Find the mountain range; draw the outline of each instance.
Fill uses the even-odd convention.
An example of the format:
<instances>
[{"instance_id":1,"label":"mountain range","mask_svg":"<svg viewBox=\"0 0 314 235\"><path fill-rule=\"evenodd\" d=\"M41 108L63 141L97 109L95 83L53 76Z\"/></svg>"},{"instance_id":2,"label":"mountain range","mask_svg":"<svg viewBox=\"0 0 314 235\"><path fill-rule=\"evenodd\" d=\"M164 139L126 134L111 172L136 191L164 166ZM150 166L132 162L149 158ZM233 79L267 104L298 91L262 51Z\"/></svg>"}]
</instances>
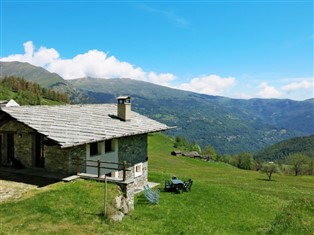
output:
<instances>
[{"instance_id":1,"label":"mountain range","mask_svg":"<svg viewBox=\"0 0 314 235\"><path fill-rule=\"evenodd\" d=\"M118 95L130 95L133 110L176 128L166 133L174 136L182 136L203 146L211 145L221 154L233 154L246 151L257 152L265 147L283 140L300 136L314 135L314 98L303 101L295 101L287 99L252 99L246 100L207 95L174 89L146 82L123 78L102 79L98 78L83 78L71 80L65 80L61 77L42 68L25 63L15 62L1 62L1 76L10 75L19 76L37 83L46 88L51 88L68 93L73 103L115 103Z\"/></svg>"}]
</instances>

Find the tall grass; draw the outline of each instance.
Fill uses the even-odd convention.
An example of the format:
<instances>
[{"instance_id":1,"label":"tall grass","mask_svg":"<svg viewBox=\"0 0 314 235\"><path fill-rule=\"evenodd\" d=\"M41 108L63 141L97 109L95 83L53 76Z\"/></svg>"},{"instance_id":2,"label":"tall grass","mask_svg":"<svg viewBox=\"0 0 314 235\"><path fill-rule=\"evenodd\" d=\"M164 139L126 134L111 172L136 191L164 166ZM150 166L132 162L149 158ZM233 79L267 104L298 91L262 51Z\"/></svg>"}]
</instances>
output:
<instances>
[{"instance_id":1,"label":"tall grass","mask_svg":"<svg viewBox=\"0 0 314 235\"><path fill-rule=\"evenodd\" d=\"M149 180L160 183L160 197L158 206L149 204L142 194L136 196L135 210L118 223L107 220L102 216L103 206L103 184L91 181L79 181L69 184L59 183L40 193L34 192L23 200L0 205L1 234L146 234L306 234L313 234L314 228L313 216L314 212L313 188L314 180L313 176L288 176L275 174L272 181L267 181L267 176L258 172L241 170L223 163L207 162L181 157L176 157L169 155L173 148L169 138L161 134L149 135ZM192 191L176 194L163 191L164 180L169 179L173 174L182 179L193 179ZM119 192L115 185L110 185L110 201Z\"/></svg>"}]
</instances>

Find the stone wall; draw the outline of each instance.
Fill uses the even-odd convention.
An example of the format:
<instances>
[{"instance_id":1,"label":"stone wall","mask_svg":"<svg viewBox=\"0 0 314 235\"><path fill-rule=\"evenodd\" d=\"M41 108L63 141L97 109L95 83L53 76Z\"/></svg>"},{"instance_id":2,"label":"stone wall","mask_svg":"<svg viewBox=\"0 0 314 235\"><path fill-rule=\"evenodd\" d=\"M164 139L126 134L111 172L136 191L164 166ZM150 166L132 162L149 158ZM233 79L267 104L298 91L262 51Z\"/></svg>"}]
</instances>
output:
<instances>
[{"instance_id":1,"label":"stone wall","mask_svg":"<svg viewBox=\"0 0 314 235\"><path fill-rule=\"evenodd\" d=\"M133 187L143 187L147 183L148 171L148 167L147 160L148 162L147 134L143 134L141 135L131 136L119 139L118 143L119 147L118 154L119 158L119 162L125 161L133 165L127 169L131 170L127 172L127 179L134 179ZM142 163L142 175L135 177L135 169L134 165L139 164L137 163ZM119 177L122 177L122 173L121 171Z\"/></svg>"},{"instance_id":2,"label":"stone wall","mask_svg":"<svg viewBox=\"0 0 314 235\"><path fill-rule=\"evenodd\" d=\"M25 167L35 167L34 152L33 148L34 134L39 134L32 129L21 123L16 121L10 121L4 125L0 128L0 132L5 133L14 133L14 157L22 162ZM62 149L57 145L44 145L44 149L45 167L48 171L57 171L65 173L76 173L76 166L72 164L72 159L78 157L85 160L86 154L86 149L85 145L78 146L70 148ZM1 162L2 164L6 163L6 158L3 152ZM49 139L44 136L44 142ZM86 170L82 167L81 171L83 172ZM5 142L5 140L2 141Z\"/></svg>"},{"instance_id":3,"label":"stone wall","mask_svg":"<svg viewBox=\"0 0 314 235\"><path fill-rule=\"evenodd\" d=\"M73 164L73 160L74 160L78 157L81 159L85 159L86 151L85 145L80 145L82 146L78 146L69 148L62 149L58 146L45 146L44 153L45 151L45 168L49 171L57 171L67 173L76 173L76 165ZM85 168L81 167L81 172L85 172Z\"/></svg>"},{"instance_id":4,"label":"stone wall","mask_svg":"<svg viewBox=\"0 0 314 235\"><path fill-rule=\"evenodd\" d=\"M142 162L147 161L147 134L144 134L140 135L132 136L121 138L118 141L119 145L118 147L119 161L127 161L127 162L132 164L133 165Z\"/></svg>"},{"instance_id":5,"label":"stone wall","mask_svg":"<svg viewBox=\"0 0 314 235\"><path fill-rule=\"evenodd\" d=\"M9 133L14 134L14 157L22 162L23 165L27 167L31 167L32 165L32 133L34 133L34 131L30 128L17 121L9 121L9 122L0 127L0 132L4 133L2 142L3 141L1 150L3 151L1 155L2 155L1 164L7 164L6 160L7 156L4 152L7 148L6 143L6 135L4 134Z\"/></svg>"},{"instance_id":6,"label":"stone wall","mask_svg":"<svg viewBox=\"0 0 314 235\"><path fill-rule=\"evenodd\" d=\"M139 187L141 188L145 186L143 185L146 185L148 181L148 163L147 161L142 163L142 175L135 177L134 178L134 183L135 187Z\"/></svg>"},{"instance_id":7,"label":"stone wall","mask_svg":"<svg viewBox=\"0 0 314 235\"><path fill-rule=\"evenodd\" d=\"M16 134L14 137L14 155L16 159L20 160L23 164L23 165L27 167L31 167L33 165L32 152L32 134L28 133L23 133L21 137L20 138L20 134Z\"/></svg>"}]
</instances>

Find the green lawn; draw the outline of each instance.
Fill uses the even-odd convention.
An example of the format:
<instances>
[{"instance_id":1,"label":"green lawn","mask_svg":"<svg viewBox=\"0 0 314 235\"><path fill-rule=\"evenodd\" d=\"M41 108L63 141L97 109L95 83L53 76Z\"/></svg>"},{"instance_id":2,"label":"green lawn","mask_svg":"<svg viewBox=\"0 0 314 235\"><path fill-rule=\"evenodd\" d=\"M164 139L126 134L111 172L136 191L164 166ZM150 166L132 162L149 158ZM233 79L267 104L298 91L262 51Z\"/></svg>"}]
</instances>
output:
<instances>
[{"instance_id":1,"label":"green lawn","mask_svg":"<svg viewBox=\"0 0 314 235\"><path fill-rule=\"evenodd\" d=\"M136 197L135 210L120 223L106 220L102 217L104 187L102 183L91 181L78 181L71 183L57 183L44 190L32 191L25 195L25 199L0 205L1 234L149 234L308 234L314 234L314 201L313 196L314 176L288 176L275 174L272 181L267 181L267 176L258 172L241 170L222 163L214 163L180 157L171 156L172 145L168 138L160 134L156 134L149 137L149 180L161 183L160 189L164 186L164 181L174 175L184 180L189 178L193 179L192 192L188 192L179 194L160 192L160 200L158 205L149 205L141 194ZM109 185L110 202L118 191L116 185Z\"/></svg>"}]
</instances>

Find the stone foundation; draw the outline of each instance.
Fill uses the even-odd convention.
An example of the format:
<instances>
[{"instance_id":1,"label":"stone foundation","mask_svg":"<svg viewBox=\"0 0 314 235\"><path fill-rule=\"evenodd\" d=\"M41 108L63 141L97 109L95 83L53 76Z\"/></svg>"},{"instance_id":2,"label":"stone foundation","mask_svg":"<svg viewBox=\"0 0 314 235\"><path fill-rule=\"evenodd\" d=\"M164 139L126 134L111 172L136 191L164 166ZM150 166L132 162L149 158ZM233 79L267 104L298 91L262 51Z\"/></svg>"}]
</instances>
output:
<instances>
[{"instance_id":1,"label":"stone foundation","mask_svg":"<svg viewBox=\"0 0 314 235\"><path fill-rule=\"evenodd\" d=\"M135 190L134 182L132 181L128 181L130 182L125 182L117 183L120 187L128 203L128 206L130 210L134 210L134 188Z\"/></svg>"}]
</instances>

